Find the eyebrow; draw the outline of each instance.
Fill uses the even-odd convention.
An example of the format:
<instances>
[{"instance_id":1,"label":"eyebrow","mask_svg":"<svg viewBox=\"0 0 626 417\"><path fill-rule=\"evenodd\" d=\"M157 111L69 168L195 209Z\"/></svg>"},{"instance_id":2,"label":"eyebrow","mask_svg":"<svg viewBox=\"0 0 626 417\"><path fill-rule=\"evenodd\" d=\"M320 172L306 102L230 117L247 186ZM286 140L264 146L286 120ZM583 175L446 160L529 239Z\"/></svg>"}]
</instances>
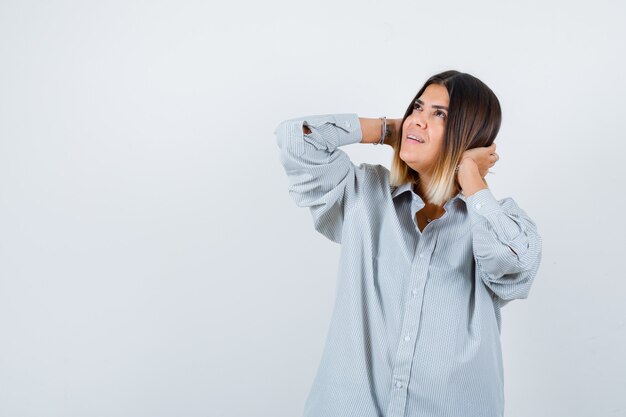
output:
<instances>
[{"instance_id":1,"label":"eyebrow","mask_svg":"<svg viewBox=\"0 0 626 417\"><path fill-rule=\"evenodd\" d=\"M443 109L447 111L449 111L448 107L440 105L431 105L432 108L439 109ZM420 99L416 99L415 102L423 106L424 104L424 102Z\"/></svg>"}]
</instances>

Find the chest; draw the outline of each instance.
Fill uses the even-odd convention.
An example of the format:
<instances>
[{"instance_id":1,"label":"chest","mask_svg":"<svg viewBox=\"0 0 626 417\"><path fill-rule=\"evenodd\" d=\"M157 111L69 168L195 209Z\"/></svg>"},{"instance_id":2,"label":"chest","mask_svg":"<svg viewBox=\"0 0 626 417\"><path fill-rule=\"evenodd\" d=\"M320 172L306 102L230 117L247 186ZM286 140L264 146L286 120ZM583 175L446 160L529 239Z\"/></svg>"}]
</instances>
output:
<instances>
[{"instance_id":1,"label":"chest","mask_svg":"<svg viewBox=\"0 0 626 417\"><path fill-rule=\"evenodd\" d=\"M437 216L430 215L430 216L426 215L424 211L422 210L421 210L415 213L415 220L416 224L419 229L419 231L423 233L426 226L433 221L442 217L443 213Z\"/></svg>"},{"instance_id":2,"label":"chest","mask_svg":"<svg viewBox=\"0 0 626 417\"><path fill-rule=\"evenodd\" d=\"M391 220L383 222L373 243L367 242L364 248L375 247L372 266L374 283L382 295L396 301L393 297L399 294L404 294L428 283L430 289L465 286L472 282L474 264L472 247L471 230L462 215L455 216L450 212L447 216L428 222L421 216L415 217L423 233L419 233L412 214L397 219L400 225Z\"/></svg>"}]
</instances>

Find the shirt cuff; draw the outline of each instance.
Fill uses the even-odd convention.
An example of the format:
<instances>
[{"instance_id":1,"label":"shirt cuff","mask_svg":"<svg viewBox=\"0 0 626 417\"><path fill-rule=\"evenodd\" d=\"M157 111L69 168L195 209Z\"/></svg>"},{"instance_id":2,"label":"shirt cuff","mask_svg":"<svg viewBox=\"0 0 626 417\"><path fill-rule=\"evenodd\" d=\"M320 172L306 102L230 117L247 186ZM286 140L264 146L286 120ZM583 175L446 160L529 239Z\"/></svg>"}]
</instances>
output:
<instances>
[{"instance_id":1,"label":"shirt cuff","mask_svg":"<svg viewBox=\"0 0 626 417\"><path fill-rule=\"evenodd\" d=\"M489 188L484 188L465 198L470 216L488 216L496 212L503 211L503 209L497 199L493 195Z\"/></svg>"},{"instance_id":2,"label":"shirt cuff","mask_svg":"<svg viewBox=\"0 0 626 417\"><path fill-rule=\"evenodd\" d=\"M355 113L341 113L334 115L335 121L335 125L339 127L345 131L345 134L339 134L339 146L356 143L360 143L362 140L362 132L358 115Z\"/></svg>"},{"instance_id":3,"label":"shirt cuff","mask_svg":"<svg viewBox=\"0 0 626 417\"><path fill-rule=\"evenodd\" d=\"M339 129L332 129L333 142L335 142L334 146L340 146L362 142L362 132L359 119L358 114L354 113L339 113L337 114L331 114L311 115L295 119L306 125L315 127L323 131L329 131L327 124L328 123Z\"/></svg>"}]
</instances>

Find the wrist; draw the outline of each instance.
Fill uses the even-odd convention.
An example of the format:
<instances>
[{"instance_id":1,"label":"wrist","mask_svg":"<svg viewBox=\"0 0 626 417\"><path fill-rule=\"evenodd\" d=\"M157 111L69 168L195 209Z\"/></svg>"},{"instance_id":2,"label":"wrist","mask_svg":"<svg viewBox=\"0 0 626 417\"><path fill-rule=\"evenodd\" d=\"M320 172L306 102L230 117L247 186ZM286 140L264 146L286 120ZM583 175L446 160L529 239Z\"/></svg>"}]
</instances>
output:
<instances>
[{"instance_id":1,"label":"wrist","mask_svg":"<svg viewBox=\"0 0 626 417\"><path fill-rule=\"evenodd\" d=\"M396 143L400 140L400 135L401 125L402 119L387 119L387 125L388 133L385 139L384 143L392 147L394 147Z\"/></svg>"},{"instance_id":2,"label":"wrist","mask_svg":"<svg viewBox=\"0 0 626 417\"><path fill-rule=\"evenodd\" d=\"M480 189L487 188L486 184L480 174L477 164L470 158L464 158L461 164L459 164L457 179L464 195L467 196L471 195Z\"/></svg>"},{"instance_id":3,"label":"wrist","mask_svg":"<svg viewBox=\"0 0 626 417\"><path fill-rule=\"evenodd\" d=\"M470 157L464 157L459 163L457 166L456 170L459 177L466 176L466 174L470 172L475 171L479 172L478 166L474 160Z\"/></svg>"},{"instance_id":4,"label":"wrist","mask_svg":"<svg viewBox=\"0 0 626 417\"><path fill-rule=\"evenodd\" d=\"M378 143L381 138L382 120L378 118L359 118L362 134L362 139L361 143L366 143L371 144Z\"/></svg>"}]
</instances>

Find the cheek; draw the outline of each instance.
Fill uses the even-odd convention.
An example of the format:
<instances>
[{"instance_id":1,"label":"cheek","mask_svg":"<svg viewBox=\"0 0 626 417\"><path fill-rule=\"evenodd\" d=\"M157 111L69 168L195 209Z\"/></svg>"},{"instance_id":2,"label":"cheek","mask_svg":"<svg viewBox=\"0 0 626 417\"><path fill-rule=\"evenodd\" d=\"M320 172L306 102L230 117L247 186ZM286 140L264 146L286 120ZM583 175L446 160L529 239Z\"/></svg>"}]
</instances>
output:
<instances>
[{"instance_id":1,"label":"cheek","mask_svg":"<svg viewBox=\"0 0 626 417\"><path fill-rule=\"evenodd\" d=\"M438 144L441 146L443 145L445 130L443 129L434 129L431 134L431 138L433 142Z\"/></svg>"},{"instance_id":2,"label":"cheek","mask_svg":"<svg viewBox=\"0 0 626 417\"><path fill-rule=\"evenodd\" d=\"M433 145L433 148L437 154L438 153L441 152L443 148L444 136L444 132L442 131L436 131L438 132L433 132L431 136L431 140Z\"/></svg>"}]
</instances>

